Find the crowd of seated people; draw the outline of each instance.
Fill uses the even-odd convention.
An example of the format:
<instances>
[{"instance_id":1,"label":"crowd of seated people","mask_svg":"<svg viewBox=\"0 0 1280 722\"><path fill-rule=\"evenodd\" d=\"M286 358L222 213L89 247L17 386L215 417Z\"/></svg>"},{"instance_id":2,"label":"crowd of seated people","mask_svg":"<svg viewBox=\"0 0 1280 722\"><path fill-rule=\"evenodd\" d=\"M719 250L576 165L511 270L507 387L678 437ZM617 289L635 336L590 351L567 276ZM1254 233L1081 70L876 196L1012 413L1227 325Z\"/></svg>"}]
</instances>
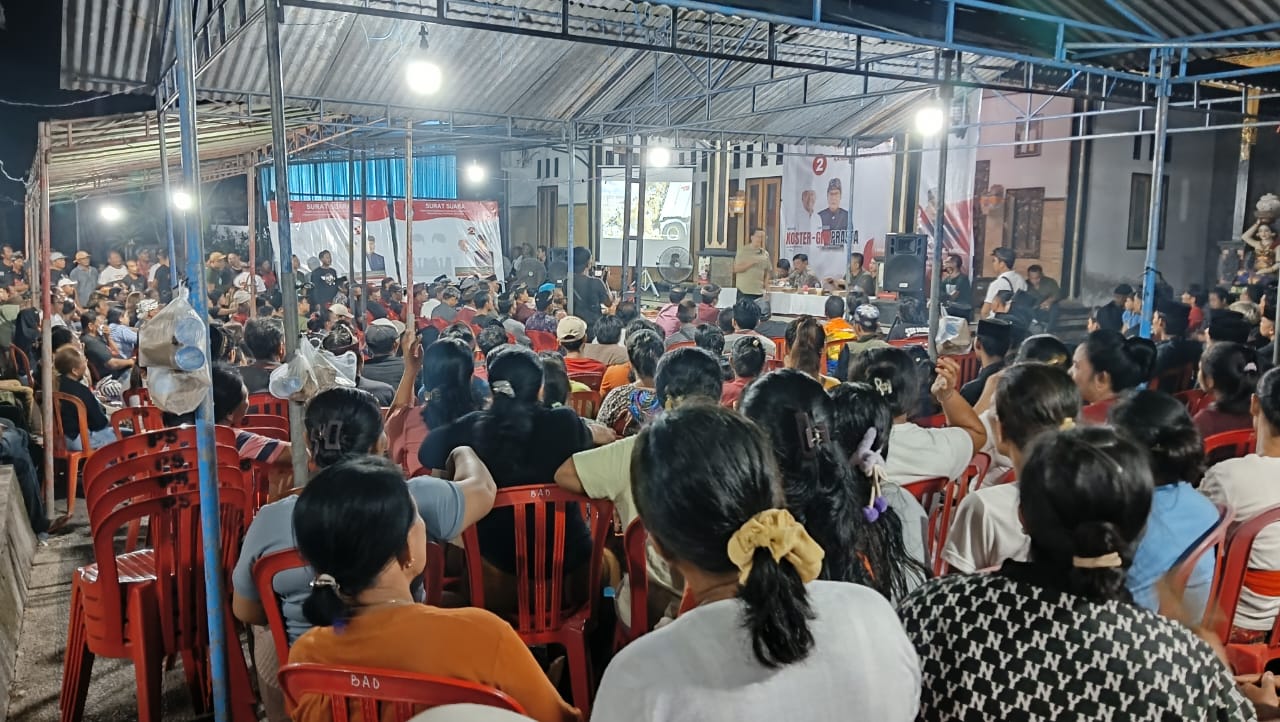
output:
<instances>
[{"instance_id":1,"label":"crowd of seated people","mask_svg":"<svg viewBox=\"0 0 1280 722\"><path fill-rule=\"evenodd\" d=\"M655 322L624 301L578 316L549 290L490 295L478 281L461 306L443 283L426 324L405 328L324 310L313 315L320 350L357 355L355 387L325 389L304 407L309 483L276 485L250 524L232 578L234 616L252 626L259 695L271 719L329 720L328 704L317 694L286 705L275 675L285 662L367 667L444 676L506 692L534 720L602 719L606 720L752 719L797 714L813 719L940 720L995 719L1278 719L1273 677L1234 680L1201 622L1211 597L1216 555L1198 557L1183 589L1165 583L1221 518L1215 504L1230 505L1240 521L1280 504L1263 479L1280 476L1280 370L1264 371L1254 345L1230 338L1236 317L1206 314L1199 330L1180 327L1181 308L1160 308L1157 343L1101 327L1075 347L1044 334L1014 343L1008 320L984 318L978 331L981 375L864 332L875 306L828 303L827 322L803 315L762 334L760 306L749 300L715 312L714 293L675 291ZM549 575L556 557L566 605L611 599L621 624L643 632L613 655L592 653L600 684L594 699L566 699L556 652L533 654L508 623L523 601L525 576ZM630 601L642 582L613 546L597 570L589 520L579 510L546 520L562 548L520 548L538 521L493 504L499 490L547 484L612 506L616 530L643 527L647 619L633 619ZM243 356L233 369L227 348L216 353L215 421L236 427L252 388L281 361L279 320L247 319L241 341L219 331ZM422 581L429 543L446 547L452 566L465 530L476 532L486 610L427 605ZM263 600L252 578L257 560L295 548L308 566L278 574L273 582L292 646L287 660L274 658ZM1264 640L1280 607L1280 590L1260 584L1242 594L1228 644ZM1208 467L1205 434L1252 428L1257 452ZM934 525L939 501L917 491L937 478L967 485L947 529ZM236 441L245 458L284 464L280 443L243 432ZM1202 379L1197 409L1158 381L1174 370ZM1249 566L1280 571L1273 540L1263 536ZM78 384L84 357L71 346L58 370ZM965 476L981 454L993 461L986 477ZM554 335L559 349L534 351L539 330ZM1181 355L1202 332L1207 352Z\"/></svg>"}]
</instances>

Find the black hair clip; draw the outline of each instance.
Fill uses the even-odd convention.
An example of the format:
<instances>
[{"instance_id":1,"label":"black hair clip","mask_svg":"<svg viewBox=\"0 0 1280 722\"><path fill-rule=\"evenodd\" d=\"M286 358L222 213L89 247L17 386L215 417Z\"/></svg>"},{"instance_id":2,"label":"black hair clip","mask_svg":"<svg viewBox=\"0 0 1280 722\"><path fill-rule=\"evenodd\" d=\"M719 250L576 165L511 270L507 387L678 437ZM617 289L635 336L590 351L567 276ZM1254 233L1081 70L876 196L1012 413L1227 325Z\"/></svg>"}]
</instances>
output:
<instances>
[{"instance_id":1,"label":"black hair clip","mask_svg":"<svg viewBox=\"0 0 1280 722\"><path fill-rule=\"evenodd\" d=\"M326 426L323 435L323 442L324 450L329 451L342 451L341 438L343 427L343 421L336 419L329 422Z\"/></svg>"},{"instance_id":2,"label":"black hair clip","mask_svg":"<svg viewBox=\"0 0 1280 722\"><path fill-rule=\"evenodd\" d=\"M811 458L815 456L818 448L829 438L826 426L815 422L811 415L800 410L796 414L797 429L805 458Z\"/></svg>"}]
</instances>

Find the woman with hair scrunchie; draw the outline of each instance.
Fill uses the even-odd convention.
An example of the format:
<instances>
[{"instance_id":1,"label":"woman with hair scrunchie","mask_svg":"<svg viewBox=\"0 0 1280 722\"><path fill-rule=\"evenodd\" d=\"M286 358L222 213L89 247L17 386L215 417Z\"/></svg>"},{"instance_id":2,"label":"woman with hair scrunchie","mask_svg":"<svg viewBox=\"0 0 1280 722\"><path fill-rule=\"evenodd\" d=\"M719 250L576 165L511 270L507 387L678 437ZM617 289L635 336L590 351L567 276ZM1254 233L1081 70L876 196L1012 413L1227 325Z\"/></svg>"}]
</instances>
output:
<instances>
[{"instance_id":1,"label":"woman with hair scrunchie","mask_svg":"<svg viewBox=\"0 0 1280 722\"><path fill-rule=\"evenodd\" d=\"M665 412L641 431L633 455L633 494L653 545L684 578L697 606L668 625L642 637L624 648L607 668L595 704L595 720L763 720L796 718L815 720L864 719L880 722L905 722L916 719L919 690L918 662L887 600L863 585L817 580L825 553L783 505L785 497L767 440L758 427L733 411L709 404L691 404Z\"/></svg>"},{"instance_id":2,"label":"woman with hair scrunchie","mask_svg":"<svg viewBox=\"0 0 1280 722\"><path fill-rule=\"evenodd\" d=\"M1189 628L1135 605L1126 585L1126 574L1148 519L1154 484L1144 448L1109 427L1082 427L1042 434L1031 443L1021 470L1019 508L1031 543L1028 562L1006 561L996 573L950 575L930 581L903 601L898 611L923 664L920 721L929 722L1013 718L1056 720L1119 719L1156 722L1212 720L1239 722L1256 718L1214 650Z\"/></svg>"}]
</instances>

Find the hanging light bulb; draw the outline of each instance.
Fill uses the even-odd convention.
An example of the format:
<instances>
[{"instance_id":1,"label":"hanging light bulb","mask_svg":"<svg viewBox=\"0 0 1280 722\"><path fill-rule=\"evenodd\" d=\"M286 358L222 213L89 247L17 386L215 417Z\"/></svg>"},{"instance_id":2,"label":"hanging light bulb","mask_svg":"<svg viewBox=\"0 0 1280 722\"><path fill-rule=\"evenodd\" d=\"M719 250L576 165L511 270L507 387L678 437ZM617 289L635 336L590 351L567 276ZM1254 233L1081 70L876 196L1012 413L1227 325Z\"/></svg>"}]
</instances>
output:
<instances>
[{"instance_id":1,"label":"hanging light bulb","mask_svg":"<svg viewBox=\"0 0 1280 722\"><path fill-rule=\"evenodd\" d=\"M182 211L190 210L194 204L194 200L190 193L181 189L175 189L171 194L171 202L175 209Z\"/></svg>"},{"instance_id":2,"label":"hanging light bulb","mask_svg":"<svg viewBox=\"0 0 1280 722\"><path fill-rule=\"evenodd\" d=\"M915 115L915 125L918 132L924 136L932 136L941 131L945 120L944 112L941 106L935 101L931 101L926 105L922 106Z\"/></svg>"},{"instance_id":3,"label":"hanging light bulb","mask_svg":"<svg viewBox=\"0 0 1280 722\"><path fill-rule=\"evenodd\" d=\"M487 171L485 167L473 161L465 170L465 175L468 182L474 184L483 183L487 177Z\"/></svg>"},{"instance_id":4,"label":"hanging light bulb","mask_svg":"<svg viewBox=\"0 0 1280 722\"><path fill-rule=\"evenodd\" d=\"M117 205L106 203L99 207L99 214L102 220L112 223L119 221L123 218L124 214L122 209Z\"/></svg>"},{"instance_id":5,"label":"hanging light bulb","mask_svg":"<svg viewBox=\"0 0 1280 722\"><path fill-rule=\"evenodd\" d=\"M419 94L428 95L434 94L441 89L443 82L443 74L441 68L429 59L429 44L427 27L423 24L419 33L419 46L414 51L405 67L406 82L410 89Z\"/></svg>"},{"instance_id":6,"label":"hanging light bulb","mask_svg":"<svg viewBox=\"0 0 1280 722\"><path fill-rule=\"evenodd\" d=\"M663 146L654 146L649 149L647 156L648 166L655 168L664 168L669 166L672 159L671 150Z\"/></svg>"}]
</instances>

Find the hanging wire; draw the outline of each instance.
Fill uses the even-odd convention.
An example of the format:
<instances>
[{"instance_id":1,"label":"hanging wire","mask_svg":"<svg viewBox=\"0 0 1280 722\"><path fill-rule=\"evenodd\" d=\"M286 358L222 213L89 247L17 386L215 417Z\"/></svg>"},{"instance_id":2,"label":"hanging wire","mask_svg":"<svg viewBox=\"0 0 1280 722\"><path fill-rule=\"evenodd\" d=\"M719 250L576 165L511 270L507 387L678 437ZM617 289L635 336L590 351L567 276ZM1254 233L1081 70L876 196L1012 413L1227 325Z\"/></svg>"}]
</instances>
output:
<instances>
[{"instance_id":1,"label":"hanging wire","mask_svg":"<svg viewBox=\"0 0 1280 722\"><path fill-rule=\"evenodd\" d=\"M30 180L29 178L17 177L16 178L9 174L9 173L5 167L3 161L0 161L0 174L2 174L4 178L10 181L21 184L25 186L29 184Z\"/></svg>"},{"instance_id":2,"label":"hanging wire","mask_svg":"<svg viewBox=\"0 0 1280 722\"><path fill-rule=\"evenodd\" d=\"M11 99L0 98L0 105L15 107L46 108L61 108L70 107L93 102L119 95L129 93L142 87L138 86L127 90L111 93L106 93L73 101L58 103L44 103L10 100Z\"/></svg>"}]
</instances>

